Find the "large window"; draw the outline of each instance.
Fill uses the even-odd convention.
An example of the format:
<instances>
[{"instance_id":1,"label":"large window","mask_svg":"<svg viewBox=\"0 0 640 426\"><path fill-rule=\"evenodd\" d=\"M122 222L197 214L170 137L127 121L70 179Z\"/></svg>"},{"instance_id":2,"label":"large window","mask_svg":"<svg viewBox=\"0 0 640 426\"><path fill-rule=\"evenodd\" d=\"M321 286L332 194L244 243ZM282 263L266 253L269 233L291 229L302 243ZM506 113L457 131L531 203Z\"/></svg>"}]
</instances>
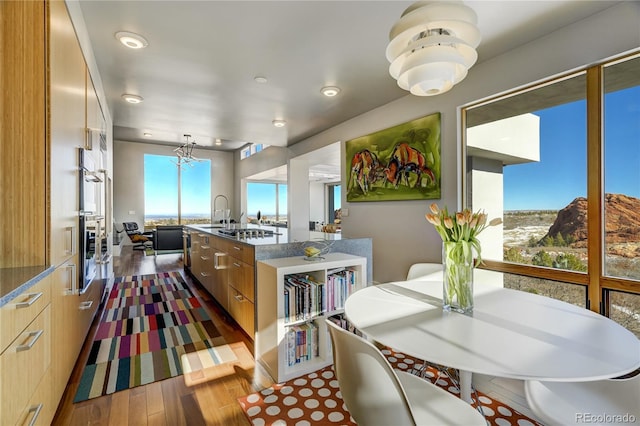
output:
<instances>
[{"instance_id":1,"label":"large window","mask_svg":"<svg viewBox=\"0 0 640 426\"><path fill-rule=\"evenodd\" d=\"M157 225L180 224L211 223L211 160L201 160L177 167L175 156L168 156L145 154L144 159L144 175L145 227L153 227Z\"/></svg>"},{"instance_id":2,"label":"large window","mask_svg":"<svg viewBox=\"0 0 640 426\"><path fill-rule=\"evenodd\" d=\"M503 227L488 228L481 236L486 269L503 272L504 286L532 291L534 280L540 281L535 291L610 315L640 336L640 213L640 57L636 56L597 66L514 93L464 108L465 175L463 181L466 207L486 210L490 217L503 217Z\"/></svg>"},{"instance_id":3,"label":"large window","mask_svg":"<svg viewBox=\"0 0 640 426\"><path fill-rule=\"evenodd\" d=\"M250 182L247 185L247 218L249 222L258 223L257 213L260 212L260 222L266 224L287 227L287 185L280 183Z\"/></svg>"},{"instance_id":4,"label":"large window","mask_svg":"<svg viewBox=\"0 0 640 426\"><path fill-rule=\"evenodd\" d=\"M327 211L328 223L341 223L341 184L327 184Z\"/></svg>"}]
</instances>

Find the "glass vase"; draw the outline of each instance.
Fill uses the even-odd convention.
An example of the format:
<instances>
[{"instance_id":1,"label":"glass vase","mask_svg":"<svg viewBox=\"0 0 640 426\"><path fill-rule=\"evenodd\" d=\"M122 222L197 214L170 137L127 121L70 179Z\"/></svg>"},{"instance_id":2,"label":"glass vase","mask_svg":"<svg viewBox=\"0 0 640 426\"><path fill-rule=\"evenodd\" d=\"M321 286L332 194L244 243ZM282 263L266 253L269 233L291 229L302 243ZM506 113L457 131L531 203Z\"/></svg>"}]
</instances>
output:
<instances>
[{"instance_id":1,"label":"glass vase","mask_svg":"<svg viewBox=\"0 0 640 426\"><path fill-rule=\"evenodd\" d=\"M448 242L443 242L443 309L463 313L468 313L472 312L474 304L473 297L473 271L474 265L472 244L466 241L460 241Z\"/></svg>"}]
</instances>

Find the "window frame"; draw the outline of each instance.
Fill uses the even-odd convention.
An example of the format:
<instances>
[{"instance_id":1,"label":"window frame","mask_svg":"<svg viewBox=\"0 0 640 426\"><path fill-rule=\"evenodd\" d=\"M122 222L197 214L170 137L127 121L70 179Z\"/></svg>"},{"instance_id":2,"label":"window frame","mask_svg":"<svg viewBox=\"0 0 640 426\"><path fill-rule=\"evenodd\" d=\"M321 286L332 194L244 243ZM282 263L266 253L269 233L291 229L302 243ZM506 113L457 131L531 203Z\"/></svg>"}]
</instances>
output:
<instances>
[{"instance_id":1,"label":"window frame","mask_svg":"<svg viewBox=\"0 0 640 426\"><path fill-rule=\"evenodd\" d=\"M630 53L535 83L511 91L460 107L460 148L459 152L460 176L460 205L464 208L469 207L470 185L467 181L467 124L466 115L468 110L506 98L511 97L555 83L564 79L571 78L581 73L586 73L587 169L587 198L588 260L586 273L492 260L484 260L480 268L503 273L513 274L586 286L587 290L587 308L591 310L608 316L609 308L607 304L609 290L640 294L640 280L605 276L604 255L605 251L604 230L604 123L604 70L606 66L640 56L640 50Z\"/></svg>"}]
</instances>

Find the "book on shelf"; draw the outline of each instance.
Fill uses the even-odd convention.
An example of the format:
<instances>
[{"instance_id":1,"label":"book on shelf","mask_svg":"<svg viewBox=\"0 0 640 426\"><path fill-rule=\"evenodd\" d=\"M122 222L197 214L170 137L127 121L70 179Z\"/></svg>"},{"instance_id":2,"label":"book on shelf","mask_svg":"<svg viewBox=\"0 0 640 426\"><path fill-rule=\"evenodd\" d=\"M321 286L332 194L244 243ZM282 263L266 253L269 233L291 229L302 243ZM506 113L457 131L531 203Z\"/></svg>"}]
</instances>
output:
<instances>
[{"instance_id":1,"label":"book on shelf","mask_svg":"<svg viewBox=\"0 0 640 426\"><path fill-rule=\"evenodd\" d=\"M288 366L293 366L313 359L319 356L319 337L318 326L312 321L307 323L289 327L285 337L286 345L286 362Z\"/></svg>"}]
</instances>

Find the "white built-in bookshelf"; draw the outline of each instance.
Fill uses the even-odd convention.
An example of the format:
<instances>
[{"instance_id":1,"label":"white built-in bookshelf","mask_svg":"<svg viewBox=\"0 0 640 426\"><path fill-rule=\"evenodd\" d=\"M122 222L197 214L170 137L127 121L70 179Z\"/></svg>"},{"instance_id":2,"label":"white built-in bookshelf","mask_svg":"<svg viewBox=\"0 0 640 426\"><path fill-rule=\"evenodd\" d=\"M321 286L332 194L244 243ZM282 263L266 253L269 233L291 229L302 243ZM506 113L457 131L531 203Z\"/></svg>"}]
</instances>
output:
<instances>
[{"instance_id":1,"label":"white built-in bookshelf","mask_svg":"<svg viewBox=\"0 0 640 426\"><path fill-rule=\"evenodd\" d=\"M257 262L256 307L255 355L258 362L263 366L276 382L283 382L319 369L332 364L332 356L330 339L325 322L326 318L344 312L344 302L349 295L365 286L367 273L366 258L343 253L327 253L320 261L310 261L301 256L266 260Z\"/></svg>"}]
</instances>

